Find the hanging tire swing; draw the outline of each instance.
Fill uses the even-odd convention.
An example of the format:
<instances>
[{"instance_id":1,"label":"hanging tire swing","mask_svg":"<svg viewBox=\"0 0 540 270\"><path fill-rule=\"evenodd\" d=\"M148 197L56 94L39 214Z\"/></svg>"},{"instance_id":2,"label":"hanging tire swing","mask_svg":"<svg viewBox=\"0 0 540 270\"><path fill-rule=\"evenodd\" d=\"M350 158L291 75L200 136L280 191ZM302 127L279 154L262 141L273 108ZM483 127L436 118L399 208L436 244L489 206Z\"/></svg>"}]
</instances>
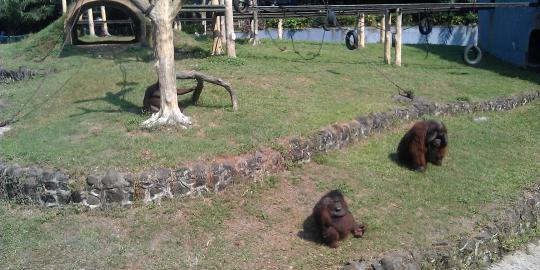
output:
<instances>
[{"instance_id":1,"label":"hanging tire swing","mask_svg":"<svg viewBox=\"0 0 540 270\"><path fill-rule=\"evenodd\" d=\"M429 17L424 17L420 20L419 25L419 32L423 35L429 35L432 31L433 27L433 23L430 17L428 16Z\"/></svg>"},{"instance_id":2,"label":"hanging tire swing","mask_svg":"<svg viewBox=\"0 0 540 270\"><path fill-rule=\"evenodd\" d=\"M354 50L358 48L358 37L357 33L353 30L349 30L346 35L345 39L346 47L350 50Z\"/></svg>"},{"instance_id":3,"label":"hanging tire swing","mask_svg":"<svg viewBox=\"0 0 540 270\"><path fill-rule=\"evenodd\" d=\"M233 6L235 11L242 13L247 13L249 9L250 4L249 0L233 0Z\"/></svg>"},{"instance_id":4,"label":"hanging tire swing","mask_svg":"<svg viewBox=\"0 0 540 270\"><path fill-rule=\"evenodd\" d=\"M482 52L480 48L476 45L472 44L467 46L464 50L463 56L463 60L466 64L471 65L477 65L482 59ZM471 55L472 54L475 56L471 57Z\"/></svg>"}]
</instances>

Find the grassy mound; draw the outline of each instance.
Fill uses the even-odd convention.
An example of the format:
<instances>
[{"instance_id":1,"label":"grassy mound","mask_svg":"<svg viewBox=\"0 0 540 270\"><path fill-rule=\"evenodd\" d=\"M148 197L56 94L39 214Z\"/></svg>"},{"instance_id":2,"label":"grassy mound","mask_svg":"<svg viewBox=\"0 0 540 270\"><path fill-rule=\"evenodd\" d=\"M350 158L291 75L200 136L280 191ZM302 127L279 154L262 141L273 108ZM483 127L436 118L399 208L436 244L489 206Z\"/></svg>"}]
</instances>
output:
<instances>
[{"instance_id":1,"label":"grassy mound","mask_svg":"<svg viewBox=\"0 0 540 270\"><path fill-rule=\"evenodd\" d=\"M37 60L42 59L48 56L58 56L64 37L64 18L62 17L55 21L38 33L32 34L20 42L6 45L4 50L10 57L22 57L27 60Z\"/></svg>"},{"instance_id":2,"label":"grassy mound","mask_svg":"<svg viewBox=\"0 0 540 270\"><path fill-rule=\"evenodd\" d=\"M139 124L148 117L140 113L145 89L157 81L151 48L112 46L104 46L85 49L73 46L66 48L61 58L49 57L42 63L4 56L5 47L0 45L0 61L16 68L20 65L54 71L47 78L22 82L0 88L0 95L10 106L0 114L1 119L13 112L39 89L38 93L21 114L20 120L0 141L0 157L22 164L39 163L75 171L107 170L112 167L121 170L141 171L153 166L174 167L193 160L240 154L253 150L261 145L271 147L276 140L291 135L306 135L334 122L352 119L358 116L399 106L391 97L397 93L396 88L377 71L379 70L406 89L413 89L416 95L435 101L449 102L458 99L475 101L540 89L540 79L537 74L516 68L487 55L478 67L465 66L461 60L462 48L450 46L430 46L429 58L425 58L425 47L407 46L403 48L404 66L400 68L382 64L382 44L371 44L361 51L349 51L340 43L326 43L318 57L309 61L293 52L290 41L272 43L268 41L259 46L237 43L238 58L208 56L212 39L181 34L175 37L176 69L181 70L196 70L227 80L235 88L239 102L239 112L233 112L228 94L219 87L207 84L198 103L192 104L188 95L180 97L180 104L186 115L193 117L195 124L188 130L164 129L149 131L138 130ZM19 45L21 54L43 55L47 50L40 50L38 40L54 40L54 34L59 24L31 37ZM297 42L294 47L304 56L319 50L319 43ZM193 87L195 82L181 82L181 87ZM289 47L285 52L277 48Z\"/></svg>"}]
</instances>

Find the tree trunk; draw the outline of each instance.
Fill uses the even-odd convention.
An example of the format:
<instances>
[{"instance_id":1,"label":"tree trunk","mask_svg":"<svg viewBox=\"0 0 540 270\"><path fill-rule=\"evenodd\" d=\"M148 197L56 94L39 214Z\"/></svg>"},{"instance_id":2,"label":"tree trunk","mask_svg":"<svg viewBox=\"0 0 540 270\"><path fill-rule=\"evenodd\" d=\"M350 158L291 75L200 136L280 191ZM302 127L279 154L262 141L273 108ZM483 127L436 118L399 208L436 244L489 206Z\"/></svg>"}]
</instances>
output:
<instances>
[{"instance_id":1,"label":"tree trunk","mask_svg":"<svg viewBox=\"0 0 540 270\"><path fill-rule=\"evenodd\" d=\"M159 125L179 125L186 129L191 123L191 119L183 114L179 108L176 87L176 81L174 55L173 34L172 23L174 16L172 12L177 7L171 6L171 0L155 0L154 4L152 20L155 36L155 52L157 60L156 65L158 76L160 89L161 103L161 107L159 112L152 115L152 117L142 123L142 126L147 128Z\"/></svg>"}]
</instances>

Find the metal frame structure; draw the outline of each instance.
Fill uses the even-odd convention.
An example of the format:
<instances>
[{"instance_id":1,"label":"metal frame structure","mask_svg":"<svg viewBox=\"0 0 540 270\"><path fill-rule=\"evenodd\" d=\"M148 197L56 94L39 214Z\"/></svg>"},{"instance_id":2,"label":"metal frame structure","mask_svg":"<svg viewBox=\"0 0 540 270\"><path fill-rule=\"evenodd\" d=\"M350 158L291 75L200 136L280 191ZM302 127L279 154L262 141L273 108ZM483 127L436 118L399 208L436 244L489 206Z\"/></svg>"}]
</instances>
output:
<instances>
[{"instance_id":1,"label":"metal frame structure","mask_svg":"<svg viewBox=\"0 0 540 270\"><path fill-rule=\"evenodd\" d=\"M245 13L234 12L234 19L248 19L253 18L255 12L260 19L269 19L273 18L278 19L287 18L310 17L320 17L326 15L327 10L332 10L338 16L357 15L361 13L368 14L382 14L388 11L393 12L399 8L405 14L409 14L425 12L473 11L500 8L524 8L536 6L529 2L505 2L501 3L426 3L404 4L370 4L348 5L305 5L283 6L257 6L249 8L249 12ZM221 5L185 5L179 13L198 12L215 12L222 16L225 11L225 6ZM213 16L207 16L207 18L178 18L182 21L211 21Z\"/></svg>"}]
</instances>

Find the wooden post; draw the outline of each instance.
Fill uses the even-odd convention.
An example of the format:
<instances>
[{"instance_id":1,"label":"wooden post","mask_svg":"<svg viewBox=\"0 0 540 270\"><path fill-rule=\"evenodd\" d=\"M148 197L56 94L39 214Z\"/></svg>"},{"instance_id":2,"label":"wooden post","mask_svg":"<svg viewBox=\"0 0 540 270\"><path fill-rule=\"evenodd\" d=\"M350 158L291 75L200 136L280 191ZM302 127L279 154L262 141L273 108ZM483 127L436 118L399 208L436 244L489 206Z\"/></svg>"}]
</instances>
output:
<instances>
[{"instance_id":1,"label":"wooden post","mask_svg":"<svg viewBox=\"0 0 540 270\"><path fill-rule=\"evenodd\" d=\"M361 48L365 48L365 15L366 14L362 13L359 15L358 22L358 29L359 47Z\"/></svg>"},{"instance_id":2,"label":"wooden post","mask_svg":"<svg viewBox=\"0 0 540 270\"><path fill-rule=\"evenodd\" d=\"M255 10L253 13L253 19L251 22L251 27L252 31L251 36L252 45L255 46L259 44L258 33L258 21L259 23L258 16L258 10L256 9ZM254 2L254 5L255 9L257 6L257 1L252 1Z\"/></svg>"},{"instance_id":3,"label":"wooden post","mask_svg":"<svg viewBox=\"0 0 540 270\"><path fill-rule=\"evenodd\" d=\"M221 22L220 20L221 16L215 16L214 14L213 21L213 26L214 24L213 31L213 40L212 55L221 55L222 53L221 30L222 32L221 26ZM213 5L217 5L219 4L219 0L211 0L211 4Z\"/></svg>"},{"instance_id":4,"label":"wooden post","mask_svg":"<svg viewBox=\"0 0 540 270\"><path fill-rule=\"evenodd\" d=\"M381 18L380 25L380 43L384 43L385 41L385 26L386 22L385 17L386 17L384 13Z\"/></svg>"},{"instance_id":5,"label":"wooden post","mask_svg":"<svg viewBox=\"0 0 540 270\"><path fill-rule=\"evenodd\" d=\"M391 45L392 41L391 32L391 14L389 10L386 10L385 19L385 41L384 46L385 44L384 57L386 65L391 63Z\"/></svg>"},{"instance_id":6,"label":"wooden post","mask_svg":"<svg viewBox=\"0 0 540 270\"><path fill-rule=\"evenodd\" d=\"M401 56L402 52L402 11L399 9L397 9L396 14L396 31L395 40L396 38L395 45L395 65L397 66L401 66L402 58Z\"/></svg>"},{"instance_id":7,"label":"wooden post","mask_svg":"<svg viewBox=\"0 0 540 270\"><path fill-rule=\"evenodd\" d=\"M89 8L87 11L88 23L89 31L91 36L95 36L95 32L93 16L93 12L92 8Z\"/></svg>"},{"instance_id":8,"label":"wooden post","mask_svg":"<svg viewBox=\"0 0 540 270\"><path fill-rule=\"evenodd\" d=\"M67 13L67 0L62 0L62 8L63 14Z\"/></svg>"},{"instance_id":9,"label":"wooden post","mask_svg":"<svg viewBox=\"0 0 540 270\"><path fill-rule=\"evenodd\" d=\"M221 26L220 31L221 29L220 34L221 42L222 46L226 46L226 29L225 18L224 16L220 16L220 22ZM224 5L224 0L219 0L219 4L222 5Z\"/></svg>"},{"instance_id":10,"label":"wooden post","mask_svg":"<svg viewBox=\"0 0 540 270\"><path fill-rule=\"evenodd\" d=\"M281 40L283 39L283 19L278 19L278 39Z\"/></svg>"},{"instance_id":11,"label":"wooden post","mask_svg":"<svg viewBox=\"0 0 540 270\"><path fill-rule=\"evenodd\" d=\"M107 19L106 9L105 6L101 6L101 15L102 19L104 22L102 27L103 31L103 34L107 36L110 36L110 33L108 31L108 24L106 23Z\"/></svg>"},{"instance_id":12,"label":"wooden post","mask_svg":"<svg viewBox=\"0 0 540 270\"><path fill-rule=\"evenodd\" d=\"M235 35L234 28L232 0L225 0L225 17L226 29L227 49L227 53L229 57L236 58L235 41L236 36Z\"/></svg>"},{"instance_id":13,"label":"wooden post","mask_svg":"<svg viewBox=\"0 0 540 270\"><path fill-rule=\"evenodd\" d=\"M201 14L201 18L205 20L202 21L203 31L203 33L201 34L206 35L207 31L207 24L206 17L207 19L207 14L206 12L202 12ZM202 3L202 5L207 5L207 1L205 0L203 0Z\"/></svg>"}]
</instances>

